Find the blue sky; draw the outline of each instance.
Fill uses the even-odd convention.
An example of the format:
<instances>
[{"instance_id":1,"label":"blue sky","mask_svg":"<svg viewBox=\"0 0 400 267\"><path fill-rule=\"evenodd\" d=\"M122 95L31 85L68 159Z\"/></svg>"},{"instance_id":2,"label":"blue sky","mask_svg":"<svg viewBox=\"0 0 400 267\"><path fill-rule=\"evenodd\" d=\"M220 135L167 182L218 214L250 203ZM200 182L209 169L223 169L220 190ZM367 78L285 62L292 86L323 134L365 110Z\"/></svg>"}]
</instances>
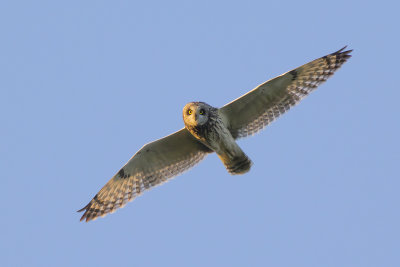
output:
<instances>
[{"instance_id":1,"label":"blue sky","mask_svg":"<svg viewBox=\"0 0 400 267\"><path fill-rule=\"evenodd\" d=\"M0 266L106 266L115 265L140 266L364 266L400 266L399 163L399 140L400 132L398 103L399 33L398 4L393 1L339 1L332 2L314 1L271 2L265 1L3 1L0 5L0 124L0 151L2 218L1 223ZM245 93L264 81L344 46L354 49L352 58L328 82L261 133L251 138L240 140L239 144L254 162L251 172L242 176L229 176L216 155L212 155L189 172L145 194L115 213L87 224L79 222L80 214L76 213L143 144L162 137L182 127L181 109L189 101L204 101L214 106L221 106Z\"/></svg>"}]
</instances>

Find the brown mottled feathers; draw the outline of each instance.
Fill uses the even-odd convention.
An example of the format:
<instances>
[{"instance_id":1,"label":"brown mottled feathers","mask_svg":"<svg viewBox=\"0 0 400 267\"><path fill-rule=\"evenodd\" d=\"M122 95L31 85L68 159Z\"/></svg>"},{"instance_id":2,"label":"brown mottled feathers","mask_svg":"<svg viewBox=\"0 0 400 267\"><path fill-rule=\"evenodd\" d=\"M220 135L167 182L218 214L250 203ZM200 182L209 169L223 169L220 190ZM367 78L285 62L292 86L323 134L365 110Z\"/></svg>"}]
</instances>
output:
<instances>
[{"instance_id":1,"label":"brown mottled feathers","mask_svg":"<svg viewBox=\"0 0 400 267\"><path fill-rule=\"evenodd\" d=\"M229 124L228 128L235 139L245 137L256 133L288 110L324 82L351 57L350 53L352 50L344 51L345 47L338 51L310 62L304 65L270 80L260 85L251 91L221 108L220 111L223 115Z\"/></svg>"},{"instance_id":2,"label":"brown mottled feathers","mask_svg":"<svg viewBox=\"0 0 400 267\"><path fill-rule=\"evenodd\" d=\"M111 178L108 182L88 204L78 212L85 211L80 221L84 220L89 221L113 212L138 196L144 191L162 183L175 176L191 168L203 159L211 150L199 142L184 128L183 129L161 139L157 140L142 147L126 164L120 171Z\"/></svg>"}]
</instances>

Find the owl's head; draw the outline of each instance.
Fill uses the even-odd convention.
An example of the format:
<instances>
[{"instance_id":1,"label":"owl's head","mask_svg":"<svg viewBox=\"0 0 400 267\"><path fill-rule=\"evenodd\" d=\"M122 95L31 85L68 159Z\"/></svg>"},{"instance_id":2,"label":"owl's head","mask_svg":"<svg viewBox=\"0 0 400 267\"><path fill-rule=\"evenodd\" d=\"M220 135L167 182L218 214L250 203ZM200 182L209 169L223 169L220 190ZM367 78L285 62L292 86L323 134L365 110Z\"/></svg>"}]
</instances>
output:
<instances>
[{"instance_id":1,"label":"owl's head","mask_svg":"<svg viewBox=\"0 0 400 267\"><path fill-rule=\"evenodd\" d=\"M184 108L183 109L183 118L185 125L192 126L200 126L206 124L208 121L210 113L210 111L211 113L213 108L209 105L203 102L191 102L187 104L186 104Z\"/></svg>"}]
</instances>

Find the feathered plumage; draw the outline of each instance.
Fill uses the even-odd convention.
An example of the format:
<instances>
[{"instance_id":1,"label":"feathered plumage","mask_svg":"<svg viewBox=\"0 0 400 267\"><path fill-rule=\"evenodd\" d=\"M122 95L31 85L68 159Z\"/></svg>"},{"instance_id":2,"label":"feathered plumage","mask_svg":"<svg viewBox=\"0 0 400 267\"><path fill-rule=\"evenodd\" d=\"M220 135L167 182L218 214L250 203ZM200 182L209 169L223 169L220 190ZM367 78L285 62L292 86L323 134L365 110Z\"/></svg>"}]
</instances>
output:
<instances>
[{"instance_id":1,"label":"feathered plumage","mask_svg":"<svg viewBox=\"0 0 400 267\"><path fill-rule=\"evenodd\" d=\"M259 131L288 110L324 82L351 57L350 50L344 51L345 47L338 51L315 60L270 80L262 84L246 94L219 109L213 107L203 102L193 102L186 105L183 111L183 116L185 124L184 128L168 136L145 145L127 162L95 196L86 206L78 211L85 211L80 220L90 221L112 212L121 207L138 196L144 191L162 183L175 176L189 169L201 161L208 153L216 152L228 170L232 174L241 174L247 172L251 166L251 161L237 144L235 139L251 135Z\"/></svg>"}]
</instances>

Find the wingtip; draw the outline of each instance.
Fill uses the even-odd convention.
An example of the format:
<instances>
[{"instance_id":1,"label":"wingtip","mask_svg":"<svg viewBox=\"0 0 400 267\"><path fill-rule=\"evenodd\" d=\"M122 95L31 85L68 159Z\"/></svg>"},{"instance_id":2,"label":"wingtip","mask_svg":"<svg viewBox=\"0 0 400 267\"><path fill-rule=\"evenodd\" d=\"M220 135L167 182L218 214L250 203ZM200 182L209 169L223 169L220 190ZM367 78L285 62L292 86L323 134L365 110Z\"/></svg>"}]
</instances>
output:
<instances>
[{"instance_id":1,"label":"wingtip","mask_svg":"<svg viewBox=\"0 0 400 267\"><path fill-rule=\"evenodd\" d=\"M85 213L81 216L80 221L81 221L85 220L86 217L86 223L87 221L88 223L87 211L86 213L88 206L89 208L90 203L89 202L86 206L79 210L76 211L79 212L83 212Z\"/></svg>"},{"instance_id":2,"label":"wingtip","mask_svg":"<svg viewBox=\"0 0 400 267\"><path fill-rule=\"evenodd\" d=\"M77 212L82 212L87 209L90 203L89 203L81 209L76 211Z\"/></svg>"},{"instance_id":3,"label":"wingtip","mask_svg":"<svg viewBox=\"0 0 400 267\"><path fill-rule=\"evenodd\" d=\"M86 212L85 212L80 219L80 222L85 221L83 222L88 222L94 218L89 218L91 217L87 216Z\"/></svg>"},{"instance_id":4,"label":"wingtip","mask_svg":"<svg viewBox=\"0 0 400 267\"><path fill-rule=\"evenodd\" d=\"M353 49L348 50L344 51L348 46L347 45L337 51L332 54L346 54L346 55L354 51L353 50ZM349 56L351 56L350 54Z\"/></svg>"},{"instance_id":5,"label":"wingtip","mask_svg":"<svg viewBox=\"0 0 400 267\"><path fill-rule=\"evenodd\" d=\"M344 46L344 47L337 51L338 52L340 52L347 48L347 45Z\"/></svg>"}]
</instances>

